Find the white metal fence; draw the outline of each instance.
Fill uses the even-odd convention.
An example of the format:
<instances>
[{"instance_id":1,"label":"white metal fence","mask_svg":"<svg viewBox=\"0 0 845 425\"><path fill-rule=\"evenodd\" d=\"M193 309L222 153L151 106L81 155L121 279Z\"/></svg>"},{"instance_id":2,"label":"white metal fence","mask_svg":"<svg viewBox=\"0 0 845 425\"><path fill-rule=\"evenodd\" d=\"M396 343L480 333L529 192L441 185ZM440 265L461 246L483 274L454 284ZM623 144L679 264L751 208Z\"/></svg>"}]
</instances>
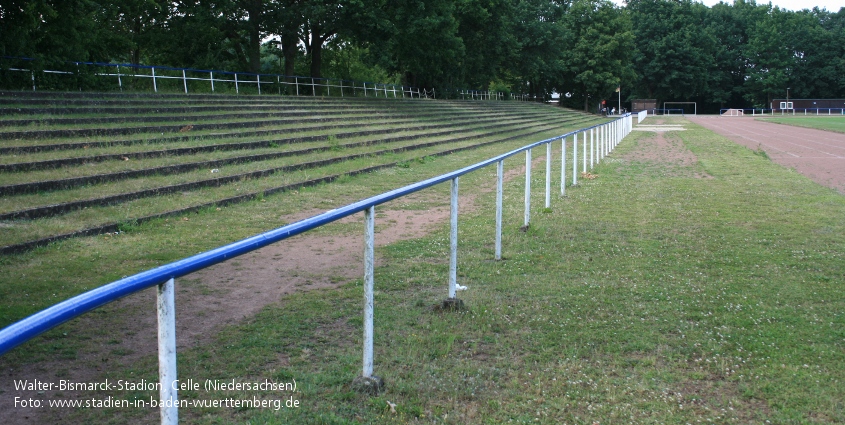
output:
<instances>
[{"instance_id":1,"label":"white metal fence","mask_svg":"<svg viewBox=\"0 0 845 425\"><path fill-rule=\"evenodd\" d=\"M743 109L727 108L720 110L720 115L725 116L774 116L778 115L785 116L823 116L838 116L845 115L845 108L808 108L786 109L774 109L752 108Z\"/></svg>"},{"instance_id":2,"label":"white metal fence","mask_svg":"<svg viewBox=\"0 0 845 425\"><path fill-rule=\"evenodd\" d=\"M183 93L233 91L238 95L246 88L255 90L258 94L274 94L379 97L402 98L433 98L435 94L433 90L429 92L420 88L386 83L363 82L350 80L269 74L195 69L145 65L86 62L70 62L77 70L37 70L20 66L3 68L7 71L29 73L32 90L37 92L39 85L38 74L61 76L76 80L81 74L112 79L117 90L123 90L132 84L133 90L151 90L156 93L163 89L170 91L179 91ZM25 63L32 60L14 58ZM68 81L64 84L71 86L75 81ZM146 84L136 84L141 81L146 81Z\"/></svg>"}]
</instances>

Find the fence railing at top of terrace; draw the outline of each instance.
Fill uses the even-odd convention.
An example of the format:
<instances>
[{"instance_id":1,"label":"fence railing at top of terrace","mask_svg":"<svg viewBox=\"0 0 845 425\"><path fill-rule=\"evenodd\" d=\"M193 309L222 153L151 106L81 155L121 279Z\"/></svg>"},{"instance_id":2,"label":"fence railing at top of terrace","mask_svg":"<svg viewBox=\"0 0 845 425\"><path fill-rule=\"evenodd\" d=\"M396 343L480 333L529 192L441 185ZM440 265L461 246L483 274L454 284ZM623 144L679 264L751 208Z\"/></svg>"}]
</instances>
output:
<instances>
[{"instance_id":1,"label":"fence railing at top of terrace","mask_svg":"<svg viewBox=\"0 0 845 425\"><path fill-rule=\"evenodd\" d=\"M845 108L806 108L784 109L770 109L756 108L740 109L726 108L720 110L720 115L725 116L775 116L779 115L786 116L808 116L812 115L819 116L826 115L824 116L845 115Z\"/></svg>"},{"instance_id":2,"label":"fence railing at top of terrace","mask_svg":"<svg viewBox=\"0 0 845 425\"><path fill-rule=\"evenodd\" d=\"M495 260L502 259L502 217L504 160L525 151L524 226L530 225L532 149L545 145L546 149L545 208L551 208L552 144L561 140L561 155L560 194L565 195L567 139L572 138L572 185L577 185L579 164L584 174L612 151L632 129L632 114L626 114L612 121L581 129L534 143L464 168L381 194L212 250L115 281L61 302L0 330L0 355L56 326L115 300L149 287L157 286L159 381L160 418L162 424L176 424L178 420L178 403L176 360L175 279L360 212L364 212L364 256L363 361L362 374L355 380L375 385L380 381L373 373L374 253L375 206L441 183L451 182L450 247L450 263L446 304L455 306L461 304L457 297L458 205L459 177L493 164L497 165ZM582 146L582 161L578 159L579 139Z\"/></svg>"},{"instance_id":3,"label":"fence railing at top of terrace","mask_svg":"<svg viewBox=\"0 0 845 425\"><path fill-rule=\"evenodd\" d=\"M472 90L460 90L459 92L461 99L468 100L503 100L506 98L504 94L505 93L492 91Z\"/></svg>"},{"instance_id":4,"label":"fence railing at top of terrace","mask_svg":"<svg viewBox=\"0 0 845 425\"><path fill-rule=\"evenodd\" d=\"M95 85L101 89L110 89L141 91L150 90L155 93L162 91L175 91L212 93L223 92L269 94L348 96L404 98L434 98L436 93L432 90L393 84L272 74L206 70L149 65L103 63L95 62L64 62L64 69L36 69L22 65L36 63L33 58L2 57L4 61L18 63L13 65L0 66L0 71L7 71L27 73L33 92L44 86L76 90L83 90L90 77L111 79L111 83Z\"/></svg>"}]
</instances>

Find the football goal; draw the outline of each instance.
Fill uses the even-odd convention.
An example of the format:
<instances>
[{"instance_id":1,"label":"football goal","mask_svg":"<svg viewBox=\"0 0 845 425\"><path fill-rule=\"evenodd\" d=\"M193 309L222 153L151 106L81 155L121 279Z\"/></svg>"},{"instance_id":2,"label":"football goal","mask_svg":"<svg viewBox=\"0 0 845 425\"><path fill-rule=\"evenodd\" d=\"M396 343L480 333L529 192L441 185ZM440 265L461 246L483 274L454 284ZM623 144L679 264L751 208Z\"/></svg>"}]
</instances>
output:
<instances>
[{"instance_id":1,"label":"football goal","mask_svg":"<svg viewBox=\"0 0 845 425\"><path fill-rule=\"evenodd\" d=\"M682 115L697 115L697 102L664 102L664 110L670 110L674 111L680 108L683 112Z\"/></svg>"},{"instance_id":2,"label":"football goal","mask_svg":"<svg viewBox=\"0 0 845 425\"><path fill-rule=\"evenodd\" d=\"M744 116L744 111L741 109L724 109L720 112L722 116Z\"/></svg>"}]
</instances>

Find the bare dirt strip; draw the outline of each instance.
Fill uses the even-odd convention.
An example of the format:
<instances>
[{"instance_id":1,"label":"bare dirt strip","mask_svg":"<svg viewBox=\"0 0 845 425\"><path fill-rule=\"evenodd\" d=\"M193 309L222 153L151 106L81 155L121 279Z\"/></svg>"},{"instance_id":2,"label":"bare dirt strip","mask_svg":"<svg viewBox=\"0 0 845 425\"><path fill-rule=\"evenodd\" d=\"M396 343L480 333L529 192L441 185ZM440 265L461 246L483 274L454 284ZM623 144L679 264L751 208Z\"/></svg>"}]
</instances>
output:
<instances>
[{"instance_id":1,"label":"bare dirt strip","mask_svg":"<svg viewBox=\"0 0 845 425\"><path fill-rule=\"evenodd\" d=\"M292 293L323 288L333 288L363 276L363 232L327 236L304 234L244 255L177 280L177 352L194 346L213 343L215 335L225 326L240 323L252 317L269 304L284 301L284 297ZM96 334L87 346L71 361L59 359L23 365L9 365L0 360L0 424L17 425L52 423L62 423L62 408L46 408L39 409L16 406L14 398L84 400L89 394L78 391L17 391L13 386L14 381L24 379L55 383L62 379L72 382L103 382L110 364L130 364L155 355L157 348L156 336L155 293L152 288L129 296L103 308L129 318L109 325L102 324L103 316L86 315L66 325L68 332L74 332L73 327L109 327L114 336L107 338ZM449 205L432 207L424 210L404 208L405 203L417 201L436 201L437 193L422 191L376 208L376 245L380 246L427 235L449 220ZM463 214L475 211L477 194L495 190L495 179L474 190L465 190L460 197L459 211ZM285 222L297 221L322 212L315 210L280 218ZM152 423L157 420L158 410L150 408L136 423ZM505 182L524 174L525 166L518 166L504 173ZM360 214L339 221L345 223L363 222ZM534 159L535 166L545 162L545 155ZM447 293L447 277L443 276L444 299Z\"/></svg>"},{"instance_id":2,"label":"bare dirt strip","mask_svg":"<svg viewBox=\"0 0 845 425\"><path fill-rule=\"evenodd\" d=\"M776 163L792 168L820 184L834 189L845 195L845 134L760 121L753 118L712 116L687 116L689 120L752 149L761 149Z\"/></svg>"}]
</instances>

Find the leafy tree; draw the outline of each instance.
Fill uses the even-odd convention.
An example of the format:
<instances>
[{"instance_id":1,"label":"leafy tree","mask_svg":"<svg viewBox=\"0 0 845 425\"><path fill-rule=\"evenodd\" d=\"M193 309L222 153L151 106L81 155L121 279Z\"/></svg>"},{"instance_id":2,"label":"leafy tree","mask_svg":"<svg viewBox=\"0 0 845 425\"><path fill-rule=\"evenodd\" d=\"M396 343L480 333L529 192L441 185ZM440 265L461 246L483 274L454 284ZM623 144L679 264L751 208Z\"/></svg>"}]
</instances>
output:
<instances>
[{"instance_id":1,"label":"leafy tree","mask_svg":"<svg viewBox=\"0 0 845 425\"><path fill-rule=\"evenodd\" d=\"M571 41L561 56L563 73L559 87L572 87L572 91L579 94L584 103L584 111L590 111L590 97L594 100L614 92L616 87L623 83L628 84L634 80L635 74L631 64L631 56L635 45L630 16L607 0L575 0L567 12L564 23Z\"/></svg>"},{"instance_id":2,"label":"leafy tree","mask_svg":"<svg viewBox=\"0 0 845 425\"><path fill-rule=\"evenodd\" d=\"M366 2L362 0L345 0L334 2L329 2L313 0L300 0L298 7L304 22L300 36L310 61L311 71L310 76L317 78L322 77L322 56L324 47L332 40L353 42L362 46L366 45L368 40L375 38L385 33L386 24L383 20L383 11L386 6L387 0L373 0Z\"/></svg>"},{"instance_id":3,"label":"leafy tree","mask_svg":"<svg viewBox=\"0 0 845 425\"><path fill-rule=\"evenodd\" d=\"M790 18L789 14L776 7L768 12L762 20L757 22L749 38L746 50L748 62L745 83L746 92L745 97L757 107L769 108L774 95L785 95L786 88L795 64L794 51L785 40L783 34L795 33L794 23Z\"/></svg>"},{"instance_id":4,"label":"leafy tree","mask_svg":"<svg viewBox=\"0 0 845 425\"><path fill-rule=\"evenodd\" d=\"M458 23L457 36L462 40L464 47L464 54L456 65L461 71L458 80L469 87L487 89L490 82L499 77L517 49L517 43L513 35L513 13L512 2L505 0L465 0L457 2L455 12Z\"/></svg>"},{"instance_id":5,"label":"leafy tree","mask_svg":"<svg viewBox=\"0 0 845 425\"><path fill-rule=\"evenodd\" d=\"M789 15L791 32L783 35L792 53L794 66L787 83L795 97L814 98L832 98L843 97L842 83L845 82L843 63L845 59L845 32L843 28L845 13L835 14L816 8L812 10L804 10Z\"/></svg>"},{"instance_id":6,"label":"leafy tree","mask_svg":"<svg viewBox=\"0 0 845 425\"><path fill-rule=\"evenodd\" d=\"M154 33L151 37L151 43L155 48L148 49L148 60L152 63L180 67L187 67L205 69L219 69L235 71L245 70L247 61L243 46L242 36L234 18L237 14L234 10L234 4L228 0L211 1L201 2L197 0L182 0L172 4L165 30Z\"/></svg>"},{"instance_id":7,"label":"leafy tree","mask_svg":"<svg viewBox=\"0 0 845 425\"><path fill-rule=\"evenodd\" d=\"M101 3L91 0L39 0L33 1L5 0L0 11L3 23L0 27L0 45L4 55L29 56L55 63L68 60L81 61L89 60L106 61L129 50L129 40L114 32L109 24L102 24L109 21L109 2Z\"/></svg>"},{"instance_id":8,"label":"leafy tree","mask_svg":"<svg viewBox=\"0 0 845 425\"><path fill-rule=\"evenodd\" d=\"M567 36L567 29L564 23L564 16L568 7L568 2L540 0L520 0L513 9L513 38L516 45L513 59L510 60L509 75L511 82L520 92L543 98L555 88L556 84L562 83L562 56L571 38Z\"/></svg>"},{"instance_id":9,"label":"leafy tree","mask_svg":"<svg viewBox=\"0 0 845 425\"><path fill-rule=\"evenodd\" d=\"M388 70L400 74L405 84L422 87L446 86L451 87L458 83L456 65L465 52L463 41L457 34L459 23L455 15L455 3L449 0L397 0L387 3L385 10L390 23L386 30L386 37L380 42L375 42L376 48L380 53L380 61Z\"/></svg>"},{"instance_id":10,"label":"leafy tree","mask_svg":"<svg viewBox=\"0 0 845 425\"><path fill-rule=\"evenodd\" d=\"M168 1L164 0L126 0L117 2L102 2L101 7L102 15L96 19L102 25L106 25L110 34L120 40L128 50L124 52L114 52L115 59L127 60L131 63L139 65L142 61L142 53L147 49L155 49L155 45L151 41L153 33L164 30L163 26L169 17Z\"/></svg>"},{"instance_id":11,"label":"leafy tree","mask_svg":"<svg viewBox=\"0 0 845 425\"><path fill-rule=\"evenodd\" d=\"M633 60L636 69L640 76L639 81L641 88L637 95L660 100L682 100L687 101L708 91L715 68L716 41L703 25L708 9L700 3L694 3L690 0L630 0L628 6L632 16L637 45Z\"/></svg>"}]
</instances>

